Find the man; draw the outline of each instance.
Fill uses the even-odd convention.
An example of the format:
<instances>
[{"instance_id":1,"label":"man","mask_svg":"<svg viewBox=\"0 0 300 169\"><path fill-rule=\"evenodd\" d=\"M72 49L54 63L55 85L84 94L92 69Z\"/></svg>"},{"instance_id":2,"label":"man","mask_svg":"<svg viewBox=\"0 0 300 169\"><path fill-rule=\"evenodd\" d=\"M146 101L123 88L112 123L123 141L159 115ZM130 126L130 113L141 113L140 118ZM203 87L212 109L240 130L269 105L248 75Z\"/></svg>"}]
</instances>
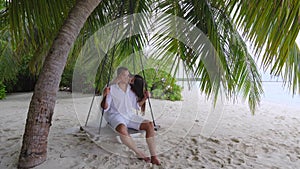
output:
<instances>
[{"instance_id":1,"label":"man","mask_svg":"<svg viewBox=\"0 0 300 169\"><path fill-rule=\"evenodd\" d=\"M137 97L134 92L130 88L129 82L130 80L130 74L127 68L123 67L119 67L117 71L117 77L114 84L109 87L105 88L103 95L103 99L100 106L104 109L104 117L107 122L112 126L114 130L118 132L120 136L122 142L126 145L137 154L138 158L151 163L158 165L160 165L160 162L156 154L156 149L154 135L155 137L154 127L152 122L148 120L145 120L141 117L133 113L132 109L139 109L145 102L149 96L149 92L145 92L144 98L137 101ZM148 145L151 156L151 158L147 157L142 151L137 148L133 140L128 132L128 128L132 128L138 130L146 130L146 141Z\"/></svg>"}]
</instances>

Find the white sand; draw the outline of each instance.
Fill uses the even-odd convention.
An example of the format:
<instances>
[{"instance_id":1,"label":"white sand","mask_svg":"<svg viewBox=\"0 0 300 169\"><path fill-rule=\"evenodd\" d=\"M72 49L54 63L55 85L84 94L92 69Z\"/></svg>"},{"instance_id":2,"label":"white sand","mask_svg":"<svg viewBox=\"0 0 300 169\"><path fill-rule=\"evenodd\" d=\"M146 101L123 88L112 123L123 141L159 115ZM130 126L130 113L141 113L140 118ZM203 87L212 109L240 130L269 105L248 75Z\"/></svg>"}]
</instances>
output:
<instances>
[{"instance_id":1,"label":"white sand","mask_svg":"<svg viewBox=\"0 0 300 169\"><path fill-rule=\"evenodd\" d=\"M83 97L73 100L71 93L59 92L51 129L48 141L48 154L47 161L35 168L42 169L63 168L121 168L181 168L279 168L289 168L293 169L300 168L300 106L294 107L263 102L255 115L251 115L247 105L239 103L233 104L225 104L223 114L215 116L208 116L210 109L209 102L205 101L204 97L192 95L190 99L186 99L182 102L168 102L151 99L156 121L162 127L157 133L157 148L162 165L160 167L145 163L134 158L134 154L123 145L117 142L114 137L108 137L111 131L103 129L103 134L98 145L91 141L84 132L78 131L79 123L75 112L77 111L81 121L85 120L92 97ZM10 94L6 99L0 102L0 144L0 168L16 168L29 104L32 93ZM143 139L136 139L138 146L147 151L146 146ZM97 106L93 106L93 113L97 112ZM146 116L150 118L150 113L146 111ZM90 121L96 124L95 120ZM94 114L92 118L98 116ZM207 119L210 123L205 123ZM75 101L75 109L73 103Z\"/></svg>"}]
</instances>

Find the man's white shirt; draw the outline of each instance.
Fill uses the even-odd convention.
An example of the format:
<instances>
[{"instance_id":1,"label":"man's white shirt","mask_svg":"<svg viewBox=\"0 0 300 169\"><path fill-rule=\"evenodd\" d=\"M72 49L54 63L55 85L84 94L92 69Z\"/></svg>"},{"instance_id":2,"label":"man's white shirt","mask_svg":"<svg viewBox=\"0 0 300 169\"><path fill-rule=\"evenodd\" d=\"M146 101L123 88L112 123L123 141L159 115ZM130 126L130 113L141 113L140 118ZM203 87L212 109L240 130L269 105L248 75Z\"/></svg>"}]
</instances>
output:
<instances>
[{"instance_id":1,"label":"man's white shirt","mask_svg":"<svg viewBox=\"0 0 300 169\"><path fill-rule=\"evenodd\" d=\"M135 109L139 110L140 108L139 104L138 104L136 95L134 93L131 89L130 85L127 85L127 88L125 92L120 88L118 84L114 84L110 86L110 92L107 96L106 101L108 105L107 109L104 110L105 114L109 116L115 114L121 114L126 116L129 117L133 114L134 114L133 111Z\"/></svg>"}]
</instances>

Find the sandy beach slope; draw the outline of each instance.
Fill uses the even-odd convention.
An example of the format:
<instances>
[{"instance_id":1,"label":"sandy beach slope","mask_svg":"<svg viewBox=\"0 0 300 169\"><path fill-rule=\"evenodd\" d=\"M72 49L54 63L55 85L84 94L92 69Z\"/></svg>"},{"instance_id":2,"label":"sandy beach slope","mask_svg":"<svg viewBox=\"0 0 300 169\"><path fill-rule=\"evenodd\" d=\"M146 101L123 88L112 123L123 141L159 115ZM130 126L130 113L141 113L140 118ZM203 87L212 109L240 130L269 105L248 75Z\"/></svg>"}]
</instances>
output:
<instances>
[{"instance_id":1,"label":"sandy beach slope","mask_svg":"<svg viewBox=\"0 0 300 169\"><path fill-rule=\"evenodd\" d=\"M83 132L79 131L79 127L85 120L91 101L91 97L79 97L74 101L71 93L59 92L48 143L48 154L47 161L35 168L40 169L50 169L54 168L67 169L82 168L86 169L127 168L135 169L148 168L246 168L270 168L295 169L300 168L300 106L292 106L262 102L255 115L251 114L247 105L240 103L227 103L222 107L223 111L215 117L209 116L210 110L209 103L201 96L193 101L174 102L151 100L157 123L161 125L161 129L156 134L157 148L162 165L156 166L137 160L132 152L117 141L115 136L109 135L113 132L105 129L97 145ZM16 168L29 104L32 93L9 94L6 99L0 102L0 169L11 169ZM139 147L147 152L142 134L135 139ZM97 113L92 116L89 125L98 125ZM93 106L93 112L99 112L97 106ZM146 118L150 118L149 110L146 114ZM95 98L97 102L101 98ZM78 121L77 116L82 120Z\"/></svg>"}]
</instances>

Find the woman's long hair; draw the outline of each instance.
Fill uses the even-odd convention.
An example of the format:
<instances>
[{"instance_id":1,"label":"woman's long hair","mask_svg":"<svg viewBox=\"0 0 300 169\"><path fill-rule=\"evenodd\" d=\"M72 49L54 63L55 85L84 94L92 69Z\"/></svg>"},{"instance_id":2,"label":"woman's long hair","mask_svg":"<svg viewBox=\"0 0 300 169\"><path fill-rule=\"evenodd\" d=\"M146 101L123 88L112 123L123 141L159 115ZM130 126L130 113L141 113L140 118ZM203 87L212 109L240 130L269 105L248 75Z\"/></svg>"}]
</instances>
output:
<instances>
[{"instance_id":1,"label":"woman's long hair","mask_svg":"<svg viewBox=\"0 0 300 169\"><path fill-rule=\"evenodd\" d=\"M139 102L140 101L144 98L144 92L145 82L142 76L138 75L136 75L135 74L133 83L129 84L131 85L131 89L136 95L138 99L137 101ZM146 104L144 103L141 107L141 111L144 112L145 112L145 108Z\"/></svg>"}]
</instances>

